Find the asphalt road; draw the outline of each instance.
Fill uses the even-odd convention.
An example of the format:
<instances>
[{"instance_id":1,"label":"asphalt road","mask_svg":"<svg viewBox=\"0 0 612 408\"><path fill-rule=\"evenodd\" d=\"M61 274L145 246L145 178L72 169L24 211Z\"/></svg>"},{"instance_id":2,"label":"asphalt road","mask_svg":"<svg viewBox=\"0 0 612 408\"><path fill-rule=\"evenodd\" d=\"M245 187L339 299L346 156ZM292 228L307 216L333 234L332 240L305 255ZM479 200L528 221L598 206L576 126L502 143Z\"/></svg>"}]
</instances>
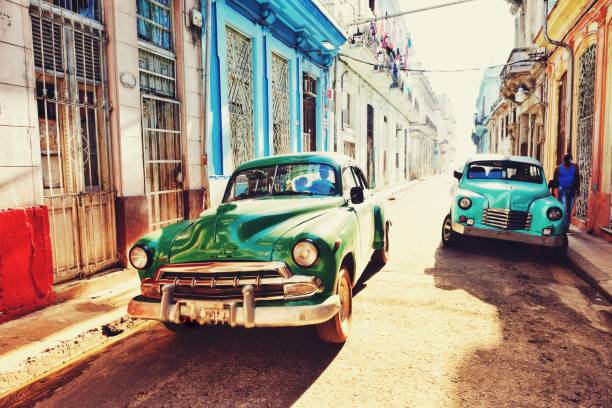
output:
<instances>
[{"instance_id":1,"label":"asphalt road","mask_svg":"<svg viewBox=\"0 0 612 408\"><path fill-rule=\"evenodd\" d=\"M108 407L291 406L299 406L504 407L612 407L612 309L599 295L566 268L547 259L541 251L516 244L471 240L458 249L447 250L440 247L440 227L449 203L450 180L440 178L419 182L387 203L393 220L390 263L381 271L371 270L355 290L353 332L344 347L319 344L312 329L232 329L214 326L179 336L159 326L131 337L89 362L37 406L44 407Z\"/></svg>"}]
</instances>

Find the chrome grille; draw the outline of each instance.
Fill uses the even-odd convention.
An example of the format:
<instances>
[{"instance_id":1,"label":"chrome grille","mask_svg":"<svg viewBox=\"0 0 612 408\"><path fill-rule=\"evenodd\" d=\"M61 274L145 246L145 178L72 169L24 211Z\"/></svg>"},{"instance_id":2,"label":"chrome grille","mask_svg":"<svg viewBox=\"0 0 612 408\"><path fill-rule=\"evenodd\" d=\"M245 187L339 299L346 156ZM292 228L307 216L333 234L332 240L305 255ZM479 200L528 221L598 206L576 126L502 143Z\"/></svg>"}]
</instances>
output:
<instances>
[{"instance_id":1,"label":"chrome grille","mask_svg":"<svg viewBox=\"0 0 612 408\"><path fill-rule=\"evenodd\" d=\"M526 230L530 229L532 216L530 213L523 211L517 211L504 209L486 208L483 212L483 218L482 220L483 224L494 227L510 230Z\"/></svg>"},{"instance_id":2,"label":"chrome grille","mask_svg":"<svg viewBox=\"0 0 612 408\"><path fill-rule=\"evenodd\" d=\"M285 279L291 275L287 267L281 263L240 263L236 262L221 265L217 263L168 265L158 271L155 283L160 285L169 284L175 284L174 297L179 298L193 298L211 300L241 300L243 296L242 289L245 285L253 285L255 289L255 300L264 300L282 299L284 295L283 286Z\"/></svg>"}]
</instances>

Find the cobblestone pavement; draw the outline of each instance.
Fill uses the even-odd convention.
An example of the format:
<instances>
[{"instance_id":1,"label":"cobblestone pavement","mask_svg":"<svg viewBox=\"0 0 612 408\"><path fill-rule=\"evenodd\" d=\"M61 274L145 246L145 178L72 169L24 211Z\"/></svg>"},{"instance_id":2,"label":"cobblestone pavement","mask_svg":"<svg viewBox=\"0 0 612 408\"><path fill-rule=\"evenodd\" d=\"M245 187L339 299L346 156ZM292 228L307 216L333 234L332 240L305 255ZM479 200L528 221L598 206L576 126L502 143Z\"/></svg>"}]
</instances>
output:
<instances>
[{"instance_id":1,"label":"cobblestone pavement","mask_svg":"<svg viewBox=\"0 0 612 408\"><path fill-rule=\"evenodd\" d=\"M611 306L565 267L548 260L540 250L513 244L472 240L454 250L440 248L440 227L449 203L450 180L438 178L414 184L387 203L393 222L390 263L380 271L370 270L355 290L353 330L347 343L341 347L320 344L311 328L246 330L212 326L179 336L159 326L133 336L90 361L45 400L39 402L40 407L84 407L265 406L301 406L502 407L611 407L612 371Z\"/></svg>"}]
</instances>

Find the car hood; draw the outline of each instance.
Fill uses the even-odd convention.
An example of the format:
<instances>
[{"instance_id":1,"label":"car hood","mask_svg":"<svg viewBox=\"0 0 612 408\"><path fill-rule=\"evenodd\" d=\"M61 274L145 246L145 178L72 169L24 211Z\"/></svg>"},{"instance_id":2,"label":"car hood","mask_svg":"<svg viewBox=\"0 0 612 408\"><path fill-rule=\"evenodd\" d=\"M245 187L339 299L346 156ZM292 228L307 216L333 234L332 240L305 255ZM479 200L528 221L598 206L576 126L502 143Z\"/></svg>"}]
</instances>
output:
<instances>
[{"instance_id":1,"label":"car hood","mask_svg":"<svg viewBox=\"0 0 612 408\"><path fill-rule=\"evenodd\" d=\"M173 263L228 259L237 260L269 260L276 240L295 226L321 215L344 204L345 200L340 197L266 197L262 198L225 203L216 208L203 212L198 219L193 222L191 226L178 235L171 247L169 261Z\"/></svg>"},{"instance_id":2,"label":"car hood","mask_svg":"<svg viewBox=\"0 0 612 408\"><path fill-rule=\"evenodd\" d=\"M493 181L484 181L480 180L477 182L470 181L461 187L475 192L484 196L487 200L490 208L499 208L522 211L528 211L530 206L533 201L550 195L549 191L545 185L533 183L501 180Z\"/></svg>"}]
</instances>

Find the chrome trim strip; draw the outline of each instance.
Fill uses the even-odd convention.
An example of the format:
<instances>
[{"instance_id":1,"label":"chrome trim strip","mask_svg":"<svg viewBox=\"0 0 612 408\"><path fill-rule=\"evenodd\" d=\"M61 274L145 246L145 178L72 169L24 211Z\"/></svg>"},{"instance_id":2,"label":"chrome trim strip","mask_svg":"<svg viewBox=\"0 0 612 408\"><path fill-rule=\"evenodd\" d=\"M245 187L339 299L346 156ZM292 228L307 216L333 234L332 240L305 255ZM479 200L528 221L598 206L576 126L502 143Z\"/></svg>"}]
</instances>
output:
<instances>
[{"instance_id":1,"label":"chrome trim strip","mask_svg":"<svg viewBox=\"0 0 612 408\"><path fill-rule=\"evenodd\" d=\"M293 275L289 267L283 262L274 261L266 262L267 261L257 262L252 261L244 262L216 262L189 263L162 265L157 271L155 275L157 281L163 272L188 273L208 273L213 274L215 273L248 272L277 271L283 278L288 278Z\"/></svg>"}]
</instances>

